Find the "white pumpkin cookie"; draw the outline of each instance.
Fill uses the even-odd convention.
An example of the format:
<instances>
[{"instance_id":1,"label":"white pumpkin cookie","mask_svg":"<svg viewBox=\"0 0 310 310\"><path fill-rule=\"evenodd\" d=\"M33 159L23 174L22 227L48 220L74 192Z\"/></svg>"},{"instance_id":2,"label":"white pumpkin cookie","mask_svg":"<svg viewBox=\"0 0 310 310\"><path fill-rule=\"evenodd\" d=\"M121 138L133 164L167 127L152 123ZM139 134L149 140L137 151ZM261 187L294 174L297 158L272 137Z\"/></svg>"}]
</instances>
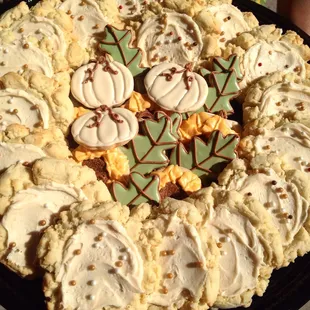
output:
<instances>
[{"instance_id":1,"label":"white pumpkin cookie","mask_svg":"<svg viewBox=\"0 0 310 310\"><path fill-rule=\"evenodd\" d=\"M144 281L145 299L149 309L161 309L165 308L174 309L184 309L188 307L198 307L198 305L203 309L213 305L217 297L219 285L219 270L218 266L219 252L215 242L208 232L201 227L202 218L195 206L186 202L168 198L164 200L158 209L152 210L154 214L144 222L137 239L137 245L138 245L144 261Z\"/></svg>"},{"instance_id":2,"label":"white pumpkin cookie","mask_svg":"<svg viewBox=\"0 0 310 310\"><path fill-rule=\"evenodd\" d=\"M259 25L257 20L252 12L242 12L236 7L230 4L224 3L221 1L216 4L208 6L199 12L194 18L202 31L204 47L202 54L203 58L214 55L221 55L227 44L228 43L242 33L251 30Z\"/></svg>"},{"instance_id":3,"label":"white pumpkin cookie","mask_svg":"<svg viewBox=\"0 0 310 310\"><path fill-rule=\"evenodd\" d=\"M21 75L11 72L0 78L2 88L0 91L0 130L5 130L10 124L19 124L27 128L31 131L35 128L40 128L47 129L51 127L59 127L65 134L74 118L74 112L73 105L69 97L69 78L67 74L63 74L63 80L58 80L49 78L40 73L33 71L27 70Z\"/></svg>"},{"instance_id":4,"label":"white pumpkin cookie","mask_svg":"<svg viewBox=\"0 0 310 310\"><path fill-rule=\"evenodd\" d=\"M296 72L302 79L309 75L308 70L307 62L310 58L310 48L303 44L303 39L298 36L295 32L289 31L282 35L282 30L275 27L275 25L264 25L254 29L251 31L243 33L228 44L224 53L225 57L233 53L237 53L240 57L240 67L244 74L244 78L240 85L244 89L259 78L277 71L281 71L285 73Z\"/></svg>"},{"instance_id":5,"label":"white pumpkin cookie","mask_svg":"<svg viewBox=\"0 0 310 310\"><path fill-rule=\"evenodd\" d=\"M218 298L214 306L221 308L232 308L240 306L248 307L251 304L253 295L257 295L262 296L267 287L273 268L281 267L283 260L283 251L280 236L273 224L269 214L260 203L252 198L240 194L235 191L226 191L210 187L199 191L186 200L196 206L203 219L202 225L217 241L217 245L221 252L221 256L219 260L220 272L220 285Z\"/></svg>"},{"instance_id":6,"label":"white pumpkin cookie","mask_svg":"<svg viewBox=\"0 0 310 310\"><path fill-rule=\"evenodd\" d=\"M1 213L2 217L0 225L0 258L1 262L17 273L24 277L33 277L38 276L39 272L35 262L36 248L40 238L40 233L50 225L57 214L74 203L88 199L92 201L103 201L110 200L111 197L106 187L102 182L98 182L94 172L89 168L80 166L71 161L59 160L48 158L45 158L35 161L32 167L18 163L12 166L3 172L0 177L0 191Z\"/></svg>"},{"instance_id":7,"label":"white pumpkin cookie","mask_svg":"<svg viewBox=\"0 0 310 310\"><path fill-rule=\"evenodd\" d=\"M112 109L105 106L100 107L102 108L98 108L93 112L87 113L79 117L73 124L71 130L74 140L79 144L84 146L88 149L95 150L107 150L118 146L125 145L137 135L139 128L138 120L132 112L124 108L116 108Z\"/></svg>"},{"instance_id":8,"label":"white pumpkin cookie","mask_svg":"<svg viewBox=\"0 0 310 310\"><path fill-rule=\"evenodd\" d=\"M310 82L307 80L302 80L295 74L286 74L279 72L277 72L261 79L251 87L249 89L243 105L244 123L248 123L259 118L266 118L275 115L294 120L298 120L309 119L310 113ZM257 121L247 127L257 127L257 125L263 125L264 121Z\"/></svg>"},{"instance_id":9,"label":"white pumpkin cookie","mask_svg":"<svg viewBox=\"0 0 310 310\"><path fill-rule=\"evenodd\" d=\"M92 310L99 309L145 309L139 304L143 291L142 284L144 272L142 259L137 247L130 236L130 231L126 226L129 219L129 208L117 202L108 202L94 205L88 202L82 202L71 211L61 213L57 224L47 229L43 235L38 248L38 254L41 265L47 272L44 278L44 292L48 300L48 309L58 309L61 303L63 310L82 308Z\"/></svg>"},{"instance_id":10,"label":"white pumpkin cookie","mask_svg":"<svg viewBox=\"0 0 310 310\"><path fill-rule=\"evenodd\" d=\"M295 249L297 257L297 253L307 253L310 249L310 234L303 244L299 238L308 233L304 227L309 217L308 212L309 204L299 191L299 187L288 180L280 178L273 170L269 168L257 170L253 174L253 170L249 170L245 162L240 159L236 159L226 167L219 177L219 184L229 190L236 190L240 194L250 196L258 200L268 211L273 221L274 225L278 230L280 234L283 247L285 252L292 253L291 245L295 248L297 240L301 249ZM296 259L290 255L289 259L285 258L284 265L289 264L289 260ZM299 179L295 176L295 184L299 182L305 178Z\"/></svg>"},{"instance_id":11,"label":"white pumpkin cookie","mask_svg":"<svg viewBox=\"0 0 310 310\"><path fill-rule=\"evenodd\" d=\"M133 91L134 85L134 80L132 75L128 68L116 61L110 62L104 57L99 57L98 61L81 67L73 74L71 82L71 91L76 100L85 106L91 108L97 108L103 105L110 107L119 106L128 99L129 99Z\"/></svg>"},{"instance_id":12,"label":"white pumpkin cookie","mask_svg":"<svg viewBox=\"0 0 310 310\"><path fill-rule=\"evenodd\" d=\"M185 112L193 112L198 110L205 104L208 93L208 85L204 78L200 75L194 72L192 72L191 65L187 64L184 68L174 63L163 63L152 68L145 77L144 83L149 97L163 109L182 113Z\"/></svg>"},{"instance_id":13,"label":"white pumpkin cookie","mask_svg":"<svg viewBox=\"0 0 310 310\"><path fill-rule=\"evenodd\" d=\"M137 41L137 46L143 50L143 59L141 65L144 67L150 67L165 62L172 62L183 66L189 63L196 62L201 52L203 46L200 31L198 26L188 15L172 12L167 12L147 18L138 30Z\"/></svg>"}]
</instances>

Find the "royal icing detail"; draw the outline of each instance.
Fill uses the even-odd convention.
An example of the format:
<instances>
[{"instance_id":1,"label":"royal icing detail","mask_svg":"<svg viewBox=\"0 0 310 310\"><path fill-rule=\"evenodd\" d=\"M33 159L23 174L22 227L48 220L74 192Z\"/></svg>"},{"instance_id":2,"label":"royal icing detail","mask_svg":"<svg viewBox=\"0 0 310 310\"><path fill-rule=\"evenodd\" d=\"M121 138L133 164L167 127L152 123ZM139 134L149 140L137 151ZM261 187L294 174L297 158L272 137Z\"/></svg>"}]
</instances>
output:
<instances>
[{"instance_id":1,"label":"royal icing detail","mask_svg":"<svg viewBox=\"0 0 310 310\"><path fill-rule=\"evenodd\" d=\"M280 113L292 113L300 111L310 111L310 87L308 86L290 82L287 83L280 83L272 86L267 89L263 94L258 107L260 112L259 115L261 117L267 116L276 115Z\"/></svg>"},{"instance_id":2,"label":"royal icing detail","mask_svg":"<svg viewBox=\"0 0 310 310\"><path fill-rule=\"evenodd\" d=\"M254 138L254 149L257 155L260 154L265 154L274 153L278 155L288 167L286 168L301 170L301 171L310 172L310 129L304 125L299 123L289 123L272 130L264 130L264 134Z\"/></svg>"},{"instance_id":3,"label":"royal icing detail","mask_svg":"<svg viewBox=\"0 0 310 310\"><path fill-rule=\"evenodd\" d=\"M143 58L142 65L145 67L150 67L163 62L170 62L185 66L187 63L191 63L197 61L203 47L201 36L201 33L197 24L188 15L176 13L165 13L147 18L140 28L138 33L137 44L143 51Z\"/></svg>"},{"instance_id":4,"label":"royal icing detail","mask_svg":"<svg viewBox=\"0 0 310 310\"><path fill-rule=\"evenodd\" d=\"M42 49L42 50L46 50L49 54L58 53L65 55L67 48L67 44L65 39L64 34L60 27L58 26L52 21L46 18L37 16L27 16L27 18L22 20L23 21L13 24L11 31L13 32L15 40L19 40L22 44L26 44L29 42L38 41L38 47Z\"/></svg>"},{"instance_id":5,"label":"royal icing detail","mask_svg":"<svg viewBox=\"0 0 310 310\"><path fill-rule=\"evenodd\" d=\"M123 65L117 61L109 62L105 56L100 56L96 63L90 63L79 68L73 75L71 82L71 90L72 94L80 103L89 108L97 108L103 105L110 107L118 106L125 102L132 94L134 86L134 81L131 72Z\"/></svg>"},{"instance_id":6,"label":"royal icing detail","mask_svg":"<svg viewBox=\"0 0 310 310\"><path fill-rule=\"evenodd\" d=\"M95 42L95 38L102 32L104 28L109 22L109 18L106 16L104 16L97 2L93 0L85 0L81 1L77 0L67 0L60 3L59 8L67 13L73 20L73 33L78 39L79 44L84 48L87 48Z\"/></svg>"},{"instance_id":7,"label":"royal icing detail","mask_svg":"<svg viewBox=\"0 0 310 310\"><path fill-rule=\"evenodd\" d=\"M169 159L165 153L165 151L173 148L178 144L179 135L178 137L178 130L181 120L181 115L177 113L173 114L169 117L163 112L160 111L155 113L154 119L146 119L141 124L144 135L137 135L128 145L128 147L122 147L121 149L128 159L130 167L132 172L138 172L142 174L150 173L154 170L167 166L169 163Z\"/></svg>"},{"instance_id":8,"label":"royal icing detail","mask_svg":"<svg viewBox=\"0 0 310 310\"><path fill-rule=\"evenodd\" d=\"M148 302L162 307L168 307L175 304L182 304L185 299L183 294L186 290L190 296L195 299L200 299L201 289L207 277L206 260L203 251L203 246L199 234L194 226L186 223L175 215L169 216L163 215L153 222L151 227L159 228L162 234L162 241L159 247L159 251L160 255L156 261L160 267L161 277L160 286L159 290L152 293L148 298Z\"/></svg>"},{"instance_id":9,"label":"royal icing detail","mask_svg":"<svg viewBox=\"0 0 310 310\"><path fill-rule=\"evenodd\" d=\"M231 190L236 190L240 193L246 195L250 195L257 200L270 211L270 215L281 236L283 246L289 245L302 227L308 217L309 203L299 194L298 189L295 184L287 182L279 177L272 169L268 169L265 173L260 173L254 174L240 178L232 179L228 184L227 189Z\"/></svg>"},{"instance_id":10,"label":"royal icing detail","mask_svg":"<svg viewBox=\"0 0 310 310\"><path fill-rule=\"evenodd\" d=\"M138 120L132 112L123 108L115 108L113 109L106 106L102 106L93 112L90 112L79 117L73 124L71 130L74 139L78 144L83 145L89 149L98 150L107 150L117 146L123 145L127 143L137 135L139 128Z\"/></svg>"},{"instance_id":11,"label":"royal icing detail","mask_svg":"<svg viewBox=\"0 0 310 310\"><path fill-rule=\"evenodd\" d=\"M50 185L40 186L34 186L28 189L19 191L13 198L12 202L3 217L1 223L7 232L7 244L8 250L5 258L10 264L35 270L35 265L36 249L40 239L40 233L52 223L53 218L59 211L69 207L73 203L87 199L82 191L76 188L54 183Z\"/></svg>"},{"instance_id":12,"label":"royal icing detail","mask_svg":"<svg viewBox=\"0 0 310 310\"><path fill-rule=\"evenodd\" d=\"M208 232L218 241L218 245L220 245L221 255L219 262L220 272L220 288L219 295L225 297L231 297L238 296L248 291L256 288L260 269L263 265L264 254L262 245L255 229L249 220L241 214L220 205L213 209L212 207L210 214L210 218L205 226Z\"/></svg>"},{"instance_id":13,"label":"royal icing detail","mask_svg":"<svg viewBox=\"0 0 310 310\"><path fill-rule=\"evenodd\" d=\"M46 102L22 90L13 89L7 88L9 89L0 90L0 131L6 129L8 125L14 124L18 124L23 125L28 128L32 131L36 127L40 127L45 129L49 129L49 109Z\"/></svg>"},{"instance_id":14,"label":"royal icing detail","mask_svg":"<svg viewBox=\"0 0 310 310\"><path fill-rule=\"evenodd\" d=\"M190 170L202 179L203 184L207 184L211 180L216 180L216 177L223 167L235 158L236 158L235 150L238 144L239 140L238 136L234 135L228 135L225 137L218 131L214 131L210 136L207 143L206 143L198 137L194 137L189 146L189 150L180 142L177 147L172 150L169 163L183 167Z\"/></svg>"},{"instance_id":15,"label":"royal icing detail","mask_svg":"<svg viewBox=\"0 0 310 310\"><path fill-rule=\"evenodd\" d=\"M154 175L147 177L145 177L139 173L133 171L129 176L128 187L125 187L122 183L118 182L114 182L112 186L112 195L116 201L118 201L125 205L138 205L142 203L149 202L153 201L159 203L160 199L159 190L159 183L160 181L158 176Z\"/></svg>"},{"instance_id":16,"label":"royal icing detail","mask_svg":"<svg viewBox=\"0 0 310 310\"><path fill-rule=\"evenodd\" d=\"M305 78L306 71L305 66L305 62L297 50L287 43L282 41L276 41L269 43L261 41L252 46L245 54L244 56L242 65L244 73L244 78L240 85L242 89L257 79L261 77L277 71L280 71L284 73L294 72L303 78Z\"/></svg>"},{"instance_id":17,"label":"royal icing detail","mask_svg":"<svg viewBox=\"0 0 310 310\"><path fill-rule=\"evenodd\" d=\"M125 228L119 222L108 220L95 220L94 224L84 223L78 226L75 232L67 241L64 247L63 257L60 269L57 277L61 285L61 289L62 303L64 308L81 309L101 309L107 307L115 307L124 309L132 301L136 294L142 293L143 267L143 261L136 246L130 238Z\"/></svg>"},{"instance_id":18,"label":"royal icing detail","mask_svg":"<svg viewBox=\"0 0 310 310\"><path fill-rule=\"evenodd\" d=\"M142 73L145 69L140 66L142 58L142 53L140 49L132 47L132 34L130 30L119 30L109 25L105 27L104 36L104 40L99 44L101 50L111 55L114 60L122 64L128 68L134 77Z\"/></svg>"},{"instance_id":19,"label":"royal icing detail","mask_svg":"<svg viewBox=\"0 0 310 310\"><path fill-rule=\"evenodd\" d=\"M163 63L151 69L145 78L144 82L149 97L159 105L163 109L181 113L186 112L195 111L201 108L205 103L208 93L208 86L204 78L198 74L193 72L190 63L183 67L173 63Z\"/></svg>"},{"instance_id":20,"label":"royal icing detail","mask_svg":"<svg viewBox=\"0 0 310 310\"><path fill-rule=\"evenodd\" d=\"M219 5L208 7L206 10L212 14L215 17L216 21L220 27L220 36L218 40L218 46L221 48L225 48L227 42L236 37L237 37L237 34L245 32L250 30L249 26L245 20L243 15L241 11L236 7L232 5L228 4Z\"/></svg>"},{"instance_id":21,"label":"royal icing detail","mask_svg":"<svg viewBox=\"0 0 310 310\"><path fill-rule=\"evenodd\" d=\"M30 163L38 159L46 156L44 152L39 148L33 145L29 144L1 143L0 141L0 172L12 165L18 163L16 162L21 162Z\"/></svg>"},{"instance_id":22,"label":"royal icing detail","mask_svg":"<svg viewBox=\"0 0 310 310\"><path fill-rule=\"evenodd\" d=\"M14 72L21 73L27 68L42 73L48 77L52 77L54 74L52 63L50 58L43 52L38 48L34 46L29 42L24 44L21 42L17 42L14 44L0 44L0 77L9 72Z\"/></svg>"}]
</instances>

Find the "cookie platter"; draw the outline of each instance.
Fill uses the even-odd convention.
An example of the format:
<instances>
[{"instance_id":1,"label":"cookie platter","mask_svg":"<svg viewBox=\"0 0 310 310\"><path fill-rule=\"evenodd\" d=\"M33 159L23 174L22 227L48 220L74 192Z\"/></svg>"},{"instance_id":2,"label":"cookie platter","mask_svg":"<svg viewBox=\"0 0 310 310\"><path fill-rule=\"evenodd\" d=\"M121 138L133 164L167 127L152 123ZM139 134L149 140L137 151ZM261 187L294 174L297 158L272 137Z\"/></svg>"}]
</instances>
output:
<instances>
[{"instance_id":1,"label":"cookie platter","mask_svg":"<svg viewBox=\"0 0 310 310\"><path fill-rule=\"evenodd\" d=\"M37 294L29 309L45 309L43 298L49 309L196 309L249 307L254 297L253 309L277 309L264 303L263 295L269 284L275 294L284 288L273 288L273 279L289 270L295 260L309 251L310 235L308 210L310 199L307 187L310 169L309 148L309 69L310 49L294 31L285 32L273 25L260 25L252 12L242 13L228 1L139 1L135 2L94 0L41 1L30 9L24 2L1 16L0 165L0 252L3 275L15 283L9 289L19 300L28 285L30 295ZM238 119L238 109L243 110L243 126L232 119ZM44 297L40 295L42 279ZM8 304L8 310L18 308Z\"/></svg>"}]
</instances>

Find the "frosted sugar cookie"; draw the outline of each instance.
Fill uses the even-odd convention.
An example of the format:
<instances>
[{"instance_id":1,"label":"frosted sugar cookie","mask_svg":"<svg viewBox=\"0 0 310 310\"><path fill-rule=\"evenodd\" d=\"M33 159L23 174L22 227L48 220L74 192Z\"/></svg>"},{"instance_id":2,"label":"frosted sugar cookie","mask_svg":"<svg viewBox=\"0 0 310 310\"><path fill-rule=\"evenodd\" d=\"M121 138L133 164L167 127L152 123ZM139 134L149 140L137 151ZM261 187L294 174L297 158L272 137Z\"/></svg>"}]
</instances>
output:
<instances>
[{"instance_id":1,"label":"frosted sugar cookie","mask_svg":"<svg viewBox=\"0 0 310 310\"><path fill-rule=\"evenodd\" d=\"M228 190L237 190L240 194L250 196L258 200L268 211L272 219L275 226L280 234L284 252L291 253L295 251L297 258L297 253L307 253L310 249L310 237L305 227L309 216L308 214L309 204L300 191L300 184L305 178L303 177L299 178L297 174L292 171L288 173L282 178L277 175L274 170L268 168L254 171L248 168L245 162L240 159L236 159L226 167L219 177L219 184L223 186ZM290 255L284 258L284 264L287 265L290 261L296 259ZM289 179L291 174L295 174L295 180L293 184ZM300 244L300 249L296 249L296 243Z\"/></svg>"},{"instance_id":2,"label":"frosted sugar cookie","mask_svg":"<svg viewBox=\"0 0 310 310\"><path fill-rule=\"evenodd\" d=\"M248 196L244 196L235 191L226 191L209 187L199 191L186 200L196 206L203 219L202 225L216 241L221 254L219 261L220 273L220 279L219 294L215 306L221 308L228 308L242 306L248 307L251 304L253 295L257 295L262 296L267 287L273 268L281 267L283 260L283 251L280 236L277 230L274 226L269 214L259 202Z\"/></svg>"},{"instance_id":3,"label":"frosted sugar cookie","mask_svg":"<svg viewBox=\"0 0 310 310\"><path fill-rule=\"evenodd\" d=\"M126 226L129 219L129 209L117 202L108 202L94 205L88 202L82 202L71 211L61 213L59 222L54 226L49 227L42 237L38 250L38 254L41 266L47 271L44 278L44 292L48 300L48 309L57 309L60 303L64 309L74 309L80 307L86 308L90 310L102 308L109 309L117 308L126 309L145 309L140 304L143 291L143 282L144 270L143 261L137 247L130 236L130 231Z\"/></svg>"},{"instance_id":4,"label":"frosted sugar cookie","mask_svg":"<svg viewBox=\"0 0 310 310\"><path fill-rule=\"evenodd\" d=\"M60 211L67 209L74 203L88 199L92 201L101 201L110 200L110 195L106 187L102 182L98 182L94 172L90 169L86 167L82 167L72 162L46 158L36 160L32 167L31 165L18 163L10 167L1 174L0 179L0 191L1 211L2 217L0 225L0 250L1 262L17 273L24 277L33 277L38 276L40 271L36 265L36 247L40 238L40 233L50 225Z\"/></svg>"}]
</instances>

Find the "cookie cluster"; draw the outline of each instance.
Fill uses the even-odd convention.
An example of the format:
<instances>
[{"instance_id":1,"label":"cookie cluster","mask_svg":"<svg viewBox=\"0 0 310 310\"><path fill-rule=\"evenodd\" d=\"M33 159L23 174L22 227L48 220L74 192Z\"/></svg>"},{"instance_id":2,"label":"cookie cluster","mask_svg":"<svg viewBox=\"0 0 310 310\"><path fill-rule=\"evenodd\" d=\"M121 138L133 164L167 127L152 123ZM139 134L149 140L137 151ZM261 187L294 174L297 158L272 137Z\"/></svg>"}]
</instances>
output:
<instances>
[{"instance_id":1,"label":"cookie cluster","mask_svg":"<svg viewBox=\"0 0 310 310\"><path fill-rule=\"evenodd\" d=\"M310 100L309 68L310 50L295 32L284 33L273 25L259 25L253 13L242 13L229 1L207 0L203 1L43 0L30 8L24 2L0 16L0 261L14 272L26 278L44 277L43 289L49 309L195 309L249 307L254 295L263 296L273 270L286 266L310 250L309 209L310 138L308 109ZM236 123L232 101L235 97L243 111L243 125Z\"/></svg>"}]
</instances>

